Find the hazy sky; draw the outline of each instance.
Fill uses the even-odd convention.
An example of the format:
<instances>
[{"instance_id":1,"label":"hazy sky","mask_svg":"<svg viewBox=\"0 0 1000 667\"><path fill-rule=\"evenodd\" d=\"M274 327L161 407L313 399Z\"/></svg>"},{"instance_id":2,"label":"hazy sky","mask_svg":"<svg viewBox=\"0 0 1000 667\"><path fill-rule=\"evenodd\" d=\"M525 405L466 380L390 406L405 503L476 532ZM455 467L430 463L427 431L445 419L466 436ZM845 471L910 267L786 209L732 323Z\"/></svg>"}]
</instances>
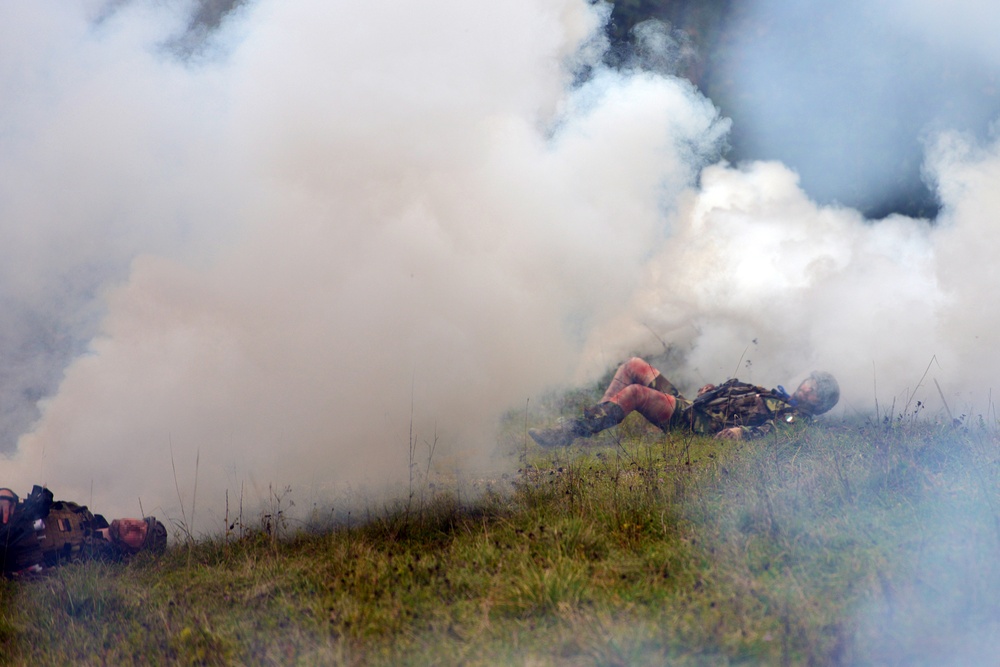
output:
<instances>
[{"instance_id":1,"label":"hazy sky","mask_svg":"<svg viewBox=\"0 0 1000 667\"><path fill-rule=\"evenodd\" d=\"M836 372L844 391L838 414L937 397L936 378L955 412L987 411L997 367L990 353L999 340L989 297L1000 279L995 271L998 149L992 137L957 134L946 124L921 128L922 164L944 207L935 222L897 216L872 224L853 209L817 203L791 167L775 161L731 165L717 161L732 124L688 82L636 69L618 73L602 67L604 10L581 0L507 0L498 3L258 1L240 8L189 58L178 58L175 45L190 23L185 3L38 2L0 5L0 300L0 415L11 458L0 463L5 481L21 489L39 481L108 513L179 514L173 469L187 498L197 466L199 512L206 529L219 526L226 490L258 500L289 484L300 499L388 486L407 479L409 441L439 442L438 463L469 474L507 464L493 461L496 417L566 383L589 381L632 352L656 352L669 340L688 355L675 377L686 389L735 374L765 384L788 383L817 366ZM843 6L884 22L894 15L892 45L917 43L962 52L971 64L994 68L997 55L974 2L938 16L930 3ZM886 128L908 109L887 93L906 78L877 62L878 47L845 16L832 18L830 40L869 53L864 85L886 95ZM771 101L790 117L784 140L840 107L813 108L779 96ZM777 54L773 63L743 61L746 79L764 81L787 64ZM866 139L891 156L897 143L876 131ZM871 183L867 174L830 173L830 181ZM754 8L777 15L789 3L759 2Z\"/></svg>"},{"instance_id":2,"label":"hazy sky","mask_svg":"<svg viewBox=\"0 0 1000 667\"><path fill-rule=\"evenodd\" d=\"M733 5L712 55L709 88L720 93L719 103L738 123L732 137L738 156L756 159L779 159L796 169L809 195L824 203L844 203L877 217L895 211L932 210L933 191L923 189L920 182L926 145L938 131L953 129L971 132L984 139L1000 108L1000 70L995 41L981 28L997 18L997 8L976 0L953 3L846 0L834 3L817 0L754 0Z\"/></svg>"}]
</instances>

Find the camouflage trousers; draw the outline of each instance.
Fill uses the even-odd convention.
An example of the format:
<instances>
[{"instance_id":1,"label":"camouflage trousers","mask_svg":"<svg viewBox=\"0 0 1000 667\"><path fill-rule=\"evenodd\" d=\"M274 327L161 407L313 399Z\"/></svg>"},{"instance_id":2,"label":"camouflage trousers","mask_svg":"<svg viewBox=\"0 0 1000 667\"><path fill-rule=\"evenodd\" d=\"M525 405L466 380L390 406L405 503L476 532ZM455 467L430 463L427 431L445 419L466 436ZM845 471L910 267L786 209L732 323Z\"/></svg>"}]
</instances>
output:
<instances>
[{"instance_id":1,"label":"camouflage trousers","mask_svg":"<svg viewBox=\"0 0 1000 667\"><path fill-rule=\"evenodd\" d=\"M656 379L662 376L659 371L643 359L634 357L622 364L617 370L602 398L602 402L612 402L618 404L626 415L634 411L638 412L650 422L663 430L667 429L677 406L677 398L654 388L658 383Z\"/></svg>"}]
</instances>

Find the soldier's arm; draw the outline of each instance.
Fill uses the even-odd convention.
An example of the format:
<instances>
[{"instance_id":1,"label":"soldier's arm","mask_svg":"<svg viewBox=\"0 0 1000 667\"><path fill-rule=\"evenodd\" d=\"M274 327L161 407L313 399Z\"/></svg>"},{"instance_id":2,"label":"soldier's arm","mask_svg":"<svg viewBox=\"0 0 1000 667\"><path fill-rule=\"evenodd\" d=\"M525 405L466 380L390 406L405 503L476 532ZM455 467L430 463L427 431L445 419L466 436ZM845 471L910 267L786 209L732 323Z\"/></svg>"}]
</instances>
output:
<instances>
[{"instance_id":1,"label":"soldier's arm","mask_svg":"<svg viewBox=\"0 0 1000 667\"><path fill-rule=\"evenodd\" d=\"M718 439L737 440L751 440L760 438L765 436L773 430L775 423L772 419L766 422L757 426L736 426L724 429L718 432L714 437Z\"/></svg>"},{"instance_id":2,"label":"soldier's arm","mask_svg":"<svg viewBox=\"0 0 1000 667\"><path fill-rule=\"evenodd\" d=\"M762 407L770 417L757 426L742 426L742 439L748 440L761 438L772 433L777 425L791 424L795 422L797 415L794 411L790 410L787 402L776 398L772 396L764 399Z\"/></svg>"},{"instance_id":3,"label":"soldier's arm","mask_svg":"<svg viewBox=\"0 0 1000 667\"><path fill-rule=\"evenodd\" d=\"M768 420L761 425L750 427L741 427L743 431L743 439L748 440L761 438L771 433L776 423L772 420Z\"/></svg>"}]
</instances>

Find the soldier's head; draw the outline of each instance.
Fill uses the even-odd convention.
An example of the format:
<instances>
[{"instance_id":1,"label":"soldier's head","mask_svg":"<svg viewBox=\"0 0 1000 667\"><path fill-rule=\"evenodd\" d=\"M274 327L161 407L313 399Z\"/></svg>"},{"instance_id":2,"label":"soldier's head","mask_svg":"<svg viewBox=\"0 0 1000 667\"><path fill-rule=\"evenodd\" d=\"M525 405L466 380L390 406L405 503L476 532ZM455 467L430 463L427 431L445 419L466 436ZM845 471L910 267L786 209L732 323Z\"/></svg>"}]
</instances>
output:
<instances>
[{"instance_id":1,"label":"soldier's head","mask_svg":"<svg viewBox=\"0 0 1000 667\"><path fill-rule=\"evenodd\" d=\"M165 551L167 544L167 531L164 525L154 517L147 517L145 521L147 525L147 530L145 539L143 543L142 549L152 552L153 554L160 555Z\"/></svg>"},{"instance_id":2,"label":"soldier's head","mask_svg":"<svg viewBox=\"0 0 1000 667\"><path fill-rule=\"evenodd\" d=\"M133 554L142 551L150 551L156 554L162 553L166 547L167 536L165 526L153 517L142 519L130 518L116 519L111 522L108 533L112 542Z\"/></svg>"},{"instance_id":3,"label":"soldier's head","mask_svg":"<svg viewBox=\"0 0 1000 667\"><path fill-rule=\"evenodd\" d=\"M796 405L814 415L820 415L832 409L838 403L840 394L838 382L831 374L823 371L814 371L801 383L792 396Z\"/></svg>"},{"instance_id":4,"label":"soldier's head","mask_svg":"<svg viewBox=\"0 0 1000 667\"><path fill-rule=\"evenodd\" d=\"M14 512L19 500L18 496L11 489L5 488L0 488L0 523L7 524Z\"/></svg>"}]
</instances>

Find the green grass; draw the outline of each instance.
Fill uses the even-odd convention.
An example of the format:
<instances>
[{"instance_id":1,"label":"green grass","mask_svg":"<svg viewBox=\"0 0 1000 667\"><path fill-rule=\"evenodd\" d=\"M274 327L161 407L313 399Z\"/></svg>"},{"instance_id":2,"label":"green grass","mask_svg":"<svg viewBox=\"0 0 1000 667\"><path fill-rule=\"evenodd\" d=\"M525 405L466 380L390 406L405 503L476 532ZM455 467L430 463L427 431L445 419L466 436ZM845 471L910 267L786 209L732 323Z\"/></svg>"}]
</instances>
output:
<instances>
[{"instance_id":1,"label":"green grass","mask_svg":"<svg viewBox=\"0 0 1000 667\"><path fill-rule=\"evenodd\" d=\"M523 457L520 473L473 501L459 503L456 494L440 491L408 509L382 511L366 523L275 539L262 532L173 546L164 558L121 565L70 565L41 580L0 584L0 650L7 664L60 664L687 665L986 664L1000 648L1000 469L1000 437L984 428L959 429L924 423L834 423L793 429L761 442L730 443L680 434L664 436L632 417L618 428L564 450L545 452L519 441L511 455Z\"/></svg>"}]
</instances>

